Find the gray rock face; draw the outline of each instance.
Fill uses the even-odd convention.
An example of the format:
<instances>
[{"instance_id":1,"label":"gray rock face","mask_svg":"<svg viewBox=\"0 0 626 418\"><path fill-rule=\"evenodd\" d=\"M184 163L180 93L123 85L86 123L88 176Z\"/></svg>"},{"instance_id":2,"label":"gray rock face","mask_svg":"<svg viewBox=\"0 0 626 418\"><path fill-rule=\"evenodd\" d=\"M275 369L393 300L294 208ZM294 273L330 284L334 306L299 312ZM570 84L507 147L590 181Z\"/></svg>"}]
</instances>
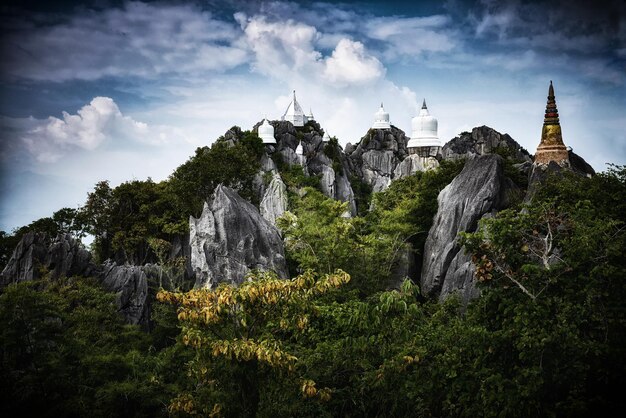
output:
<instances>
[{"instance_id":1,"label":"gray rock face","mask_svg":"<svg viewBox=\"0 0 626 418\"><path fill-rule=\"evenodd\" d=\"M1 279L0 283L4 285L12 283L37 279L40 275L40 270L43 265L49 243L47 235L44 233L29 232L23 236L14 250L10 259L1 274Z\"/></svg>"},{"instance_id":2,"label":"gray rock face","mask_svg":"<svg viewBox=\"0 0 626 418\"><path fill-rule=\"evenodd\" d=\"M244 279L246 274L253 269L275 271L281 279L288 277L283 244L278 229L268 221L264 219L253 205L243 199L232 189L219 184L210 201L205 204L202 214L198 220L190 216L190 231L191 263L196 275L196 287L210 288L221 282L240 284Z\"/></svg>"},{"instance_id":3,"label":"gray rock face","mask_svg":"<svg viewBox=\"0 0 626 418\"><path fill-rule=\"evenodd\" d=\"M294 150L290 148L284 148L278 151L282 157L283 161L287 164L291 166L294 165L298 165L300 164L300 160L298 156Z\"/></svg>"},{"instance_id":4,"label":"gray rock face","mask_svg":"<svg viewBox=\"0 0 626 418\"><path fill-rule=\"evenodd\" d=\"M442 153L443 159L458 159L475 155L485 155L494 153L496 149L507 149L513 159L523 161L531 161L530 154L507 134L501 134L488 126L481 126L473 129L471 133L465 132L446 143L442 149Z\"/></svg>"},{"instance_id":5,"label":"gray rock face","mask_svg":"<svg viewBox=\"0 0 626 418\"><path fill-rule=\"evenodd\" d=\"M583 158L576 154L570 149L568 152L569 159L571 166L572 170L578 174L588 177L590 177L596 174L595 171Z\"/></svg>"},{"instance_id":6,"label":"gray rock face","mask_svg":"<svg viewBox=\"0 0 626 418\"><path fill-rule=\"evenodd\" d=\"M320 169L321 173L320 185L322 192L326 196L335 199L335 172L331 166L327 165L321 165Z\"/></svg>"},{"instance_id":7,"label":"gray rock face","mask_svg":"<svg viewBox=\"0 0 626 418\"><path fill-rule=\"evenodd\" d=\"M357 213L357 209L353 190L349 180L346 175L346 170L344 169L343 173L336 176L335 185L336 183L335 192L335 199L348 203L348 213L345 215L355 216Z\"/></svg>"},{"instance_id":8,"label":"gray rock face","mask_svg":"<svg viewBox=\"0 0 626 418\"><path fill-rule=\"evenodd\" d=\"M425 244L421 280L421 287L424 294L444 298L457 291L465 303L479 295L474 282L474 270L470 255L465 254L457 240L459 232L472 232L476 230L479 220L484 216L506 207L508 192L515 186L505 179L503 171L503 159L497 155L487 155L469 159L460 174L446 187L438 195L438 210Z\"/></svg>"},{"instance_id":9,"label":"gray rock face","mask_svg":"<svg viewBox=\"0 0 626 418\"><path fill-rule=\"evenodd\" d=\"M287 188L279 174L275 174L272 179L260 203L260 215L274 225L276 224L276 219L283 215L288 207Z\"/></svg>"},{"instance_id":10,"label":"gray rock face","mask_svg":"<svg viewBox=\"0 0 626 418\"><path fill-rule=\"evenodd\" d=\"M405 160L408 156L407 145L409 139L402 130L392 126L391 129L377 130L371 128L355 147L351 145L349 156L353 166L353 171L366 183L371 186L373 192L379 192L385 190L396 176L397 172L401 173L408 172L413 166L408 167L406 163L398 172L398 167L401 161Z\"/></svg>"},{"instance_id":11,"label":"gray rock face","mask_svg":"<svg viewBox=\"0 0 626 418\"><path fill-rule=\"evenodd\" d=\"M413 154L407 156L401 163L397 165L394 171L393 176L394 179L398 179L412 175L419 171L425 171L433 169L439 167L439 162L436 158L432 157L421 157L417 154Z\"/></svg>"},{"instance_id":12,"label":"gray rock face","mask_svg":"<svg viewBox=\"0 0 626 418\"><path fill-rule=\"evenodd\" d=\"M45 264L50 272L53 279L65 276L84 275L89 275L95 268L91 261L92 260L91 253L84 248L80 243L69 234L59 235L49 248L45 260Z\"/></svg>"},{"instance_id":13,"label":"gray rock face","mask_svg":"<svg viewBox=\"0 0 626 418\"><path fill-rule=\"evenodd\" d=\"M40 278L43 271L48 271L52 279L77 275L87 276L95 271L95 266L91 260L91 254L75 239L69 234L60 234L51 242L45 233L29 232L22 237L1 275L0 283L4 285L15 282L28 281Z\"/></svg>"},{"instance_id":14,"label":"gray rock face","mask_svg":"<svg viewBox=\"0 0 626 418\"><path fill-rule=\"evenodd\" d=\"M135 325L147 325L149 320L148 285L147 277L141 266L119 265L113 262L108 262L103 265L103 271L101 275L102 285L108 290L116 294L116 303L118 310L124 317L128 323Z\"/></svg>"}]
</instances>

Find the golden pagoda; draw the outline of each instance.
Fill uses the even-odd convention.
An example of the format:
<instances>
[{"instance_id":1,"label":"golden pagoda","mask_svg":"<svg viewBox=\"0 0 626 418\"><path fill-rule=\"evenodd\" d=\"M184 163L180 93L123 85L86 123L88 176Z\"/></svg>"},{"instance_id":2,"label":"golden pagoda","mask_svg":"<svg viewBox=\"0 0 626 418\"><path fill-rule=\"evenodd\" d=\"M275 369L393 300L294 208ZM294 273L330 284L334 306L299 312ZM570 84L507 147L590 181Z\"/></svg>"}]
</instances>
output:
<instances>
[{"instance_id":1,"label":"golden pagoda","mask_svg":"<svg viewBox=\"0 0 626 418\"><path fill-rule=\"evenodd\" d=\"M534 164L548 164L553 161L562 166L570 166L569 158L567 149L563 143L561 130L555 98L554 89L551 80L550 83L547 103L542 131L541 141L535 154Z\"/></svg>"}]
</instances>

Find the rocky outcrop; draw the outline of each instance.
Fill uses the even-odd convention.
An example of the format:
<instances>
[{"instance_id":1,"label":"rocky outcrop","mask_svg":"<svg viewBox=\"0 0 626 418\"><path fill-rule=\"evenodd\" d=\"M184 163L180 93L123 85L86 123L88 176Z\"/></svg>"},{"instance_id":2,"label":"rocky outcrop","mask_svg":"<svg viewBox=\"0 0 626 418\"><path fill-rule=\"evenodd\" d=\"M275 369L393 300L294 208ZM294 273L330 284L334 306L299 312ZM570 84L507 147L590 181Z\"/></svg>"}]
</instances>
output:
<instances>
[{"instance_id":1,"label":"rocky outcrop","mask_svg":"<svg viewBox=\"0 0 626 418\"><path fill-rule=\"evenodd\" d=\"M48 249L44 263L50 274L52 279L56 279L60 277L69 277L77 275L88 276L94 271L95 266L92 262L92 257L90 252L85 249L81 243L69 234L64 234L57 237L52 243Z\"/></svg>"},{"instance_id":2,"label":"rocky outcrop","mask_svg":"<svg viewBox=\"0 0 626 418\"><path fill-rule=\"evenodd\" d=\"M596 175L595 171L583 158L576 154L569 148L568 153L569 161L572 169L574 172L583 176L590 177Z\"/></svg>"},{"instance_id":3,"label":"rocky outcrop","mask_svg":"<svg viewBox=\"0 0 626 418\"><path fill-rule=\"evenodd\" d=\"M463 232L471 232L475 231L481 218L507 206L509 193L515 186L504 177L503 160L498 154L469 158L460 174L447 186L438 195L438 210L425 244L421 278L421 287L424 294L444 298L453 293L459 293L464 303L478 296L479 292L474 283L474 268L471 262L471 256L465 253L458 242L458 233Z\"/></svg>"},{"instance_id":4,"label":"rocky outcrop","mask_svg":"<svg viewBox=\"0 0 626 418\"><path fill-rule=\"evenodd\" d=\"M394 178L397 166L408 156L407 147L408 138L402 130L392 126L391 129L370 129L367 133L360 141L356 147L350 146L350 152L349 156L352 163L355 174L371 187L373 192L379 192L385 190Z\"/></svg>"},{"instance_id":5,"label":"rocky outcrop","mask_svg":"<svg viewBox=\"0 0 626 418\"><path fill-rule=\"evenodd\" d=\"M553 175L562 175L566 173L574 173L581 176L590 177L595 175L595 170L581 157L576 154L572 151L568 150L569 164L560 164L552 160L547 164L540 164L534 163L530 165L528 177L528 188L524 200L525 203L530 203L533 199L537 191L547 178Z\"/></svg>"},{"instance_id":6,"label":"rocky outcrop","mask_svg":"<svg viewBox=\"0 0 626 418\"><path fill-rule=\"evenodd\" d=\"M391 182L395 168L400 162L393 151L369 150L362 154L362 160L361 171L363 176L363 180L372 187L372 192L379 192L385 190Z\"/></svg>"},{"instance_id":7,"label":"rocky outcrop","mask_svg":"<svg viewBox=\"0 0 626 418\"><path fill-rule=\"evenodd\" d=\"M190 217L191 265L196 274L196 287L213 287L222 282L239 284L243 281L247 273L255 269L266 271L270 270L276 272L281 279L288 277L283 245L278 229L260 215L259 211L251 204L242 199L234 190L219 184L209 202L205 203L202 215L197 219Z\"/></svg>"},{"instance_id":8,"label":"rocky outcrop","mask_svg":"<svg viewBox=\"0 0 626 418\"><path fill-rule=\"evenodd\" d=\"M29 232L24 235L16 247L10 259L1 275L0 283L5 285L10 283L33 280L41 277L43 273L49 273L52 279L77 275L87 276L95 272L95 266L91 260L91 254L83 247L81 243L69 234L60 234L51 242L46 233Z\"/></svg>"},{"instance_id":9,"label":"rocky outcrop","mask_svg":"<svg viewBox=\"0 0 626 418\"><path fill-rule=\"evenodd\" d=\"M443 159L458 159L471 156L492 154L497 151L507 153L510 158L519 161L531 161L531 157L529 153L507 134L501 134L488 126L481 126L473 129L471 133L465 131L445 144L442 149L442 155Z\"/></svg>"},{"instance_id":10,"label":"rocky outcrop","mask_svg":"<svg viewBox=\"0 0 626 418\"><path fill-rule=\"evenodd\" d=\"M438 167L439 163L437 159L433 157L422 157L416 154L412 154L407 156L401 163L397 165L394 171L393 176L394 179L398 179L412 175L419 171L427 171Z\"/></svg>"},{"instance_id":11,"label":"rocky outcrop","mask_svg":"<svg viewBox=\"0 0 626 418\"><path fill-rule=\"evenodd\" d=\"M104 288L116 294L116 303L118 310L124 317L128 323L135 325L147 325L149 320L148 285L147 277L144 271L144 267L128 265L118 265L113 262L108 262L103 265L103 270L100 276Z\"/></svg>"},{"instance_id":12,"label":"rocky outcrop","mask_svg":"<svg viewBox=\"0 0 626 418\"><path fill-rule=\"evenodd\" d=\"M39 278L40 274L49 244L47 234L41 233L29 232L23 236L14 250L10 259L1 274L1 284L6 285L10 283L25 281L29 281Z\"/></svg>"},{"instance_id":13,"label":"rocky outcrop","mask_svg":"<svg viewBox=\"0 0 626 418\"><path fill-rule=\"evenodd\" d=\"M261 201L260 206L260 215L274 225L276 224L276 219L283 215L288 207L287 188L279 174L274 174Z\"/></svg>"}]
</instances>

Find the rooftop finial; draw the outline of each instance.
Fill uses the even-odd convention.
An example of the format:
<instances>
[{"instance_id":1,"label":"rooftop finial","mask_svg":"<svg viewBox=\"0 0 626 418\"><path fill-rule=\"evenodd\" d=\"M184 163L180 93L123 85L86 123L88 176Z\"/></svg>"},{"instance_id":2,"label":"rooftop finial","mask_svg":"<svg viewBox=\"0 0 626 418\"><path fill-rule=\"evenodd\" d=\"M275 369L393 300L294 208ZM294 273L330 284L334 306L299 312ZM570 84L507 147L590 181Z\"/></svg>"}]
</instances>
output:
<instances>
[{"instance_id":1,"label":"rooftop finial","mask_svg":"<svg viewBox=\"0 0 626 418\"><path fill-rule=\"evenodd\" d=\"M555 95L554 94L554 90L552 82L552 80L550 80L550 82L548 98L552 97L552 99Z\"/></svg>"},{"instance_id":2,"label":"rooftop finial","mask_svg":"<svg viewBox=\"0 0 626 418\"><path fill-rule=\"evenodd\" d=\"M427 105L426 104L425 99L424 97L423 102L422 109L427 109Z\"/></svg>"}]
</instances>

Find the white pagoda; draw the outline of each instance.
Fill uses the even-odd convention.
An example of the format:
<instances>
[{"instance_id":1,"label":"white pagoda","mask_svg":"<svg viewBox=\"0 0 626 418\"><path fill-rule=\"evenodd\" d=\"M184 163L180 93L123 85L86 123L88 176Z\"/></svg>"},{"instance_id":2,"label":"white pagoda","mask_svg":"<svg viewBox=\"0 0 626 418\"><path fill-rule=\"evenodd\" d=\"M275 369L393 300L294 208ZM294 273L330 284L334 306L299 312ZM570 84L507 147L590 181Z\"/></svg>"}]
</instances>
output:
<instances>
[{"instance_id":1,"label":"white pagoda","mask_svg":"<svg viewBox=\"0 0 626 418\"><path fill-rule=\"evenodd\" d=\"M383 103L381 103L379 110L375 113L374 118L374 124L372 125L372 129L389 129L391 128L390 124L389 113L384 110Z\"/></svg>"},{"instance_id":2,"label":"white pagoda","mask_svg":"<svg viewBox=\"0 0 626 418\"><path fill-rule=\"evenodd\" d=\"M424 157L429 156L435 156L439 151L442 143L438 137L438 123L437 119L430 115L424 99L422 107L418 115L412 119L412 130L411 137L407 145L409 154L417 154Z\"/></svg>"},{"instance_id":3,"label":"white pagoda","mask_svg":"<svg viewBox=\"0 0 626 418\"><path fill-rule=\"evenodd\" d=\"M264 119L262 124L258 128L258 135L261 139L264 144L276 144L276 140L274 136L274 127L269 123L267 119Z\"/></svg>"}]
</instances>

